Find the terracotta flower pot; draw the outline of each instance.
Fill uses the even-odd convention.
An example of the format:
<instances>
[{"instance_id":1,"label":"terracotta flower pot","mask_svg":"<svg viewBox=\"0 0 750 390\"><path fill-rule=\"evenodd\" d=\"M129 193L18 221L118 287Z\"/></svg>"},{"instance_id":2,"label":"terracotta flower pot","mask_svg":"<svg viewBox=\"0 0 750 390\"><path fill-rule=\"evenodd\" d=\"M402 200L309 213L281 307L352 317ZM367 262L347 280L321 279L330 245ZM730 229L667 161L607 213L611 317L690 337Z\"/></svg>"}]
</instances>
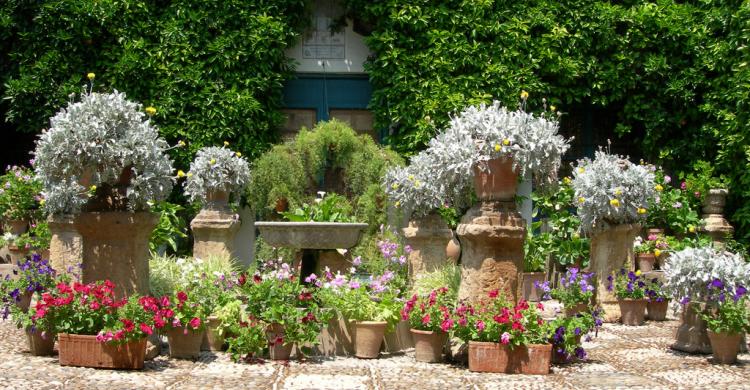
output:
<instances>
[{"instance_id":1,"label":"terracotta flower pot","mask_svg":"<svg viewBox=\"0 0 750 390\"><path fill-rule=\"evenodd\" d=\"M668 306L669 301L665 299L660 302L649 300L647 304L647 316L649 320L658 321L665 321L667 316Z\"/></svg>"},{"instance_id":2,"label":"terracotta flower pot","mask_svg":"<svg viewBox=\"0 0 750 390\"><path fill-rule=\"evenodd\" d=\"M537 282L541 283L544 282L546 275L544 272L524 272L522 275L522 295L525 300L533 302L539 302L541 299L543 294L535 287L534 283Z\"/></svg>"},{"instance_id":3,"label":"terracotta flower pot","mask_svg":"<svg viewBox=\"0 0 750 390\"><path fill-rule=\"evenodd\" d=\"M481 201L513 201L515 197L518 181L518 174L513 168L513 162L512 158L498 158L487 161L483 168L476 166L474 168L474 186L477 197Z\"/></svg>"},{"instance_id":4,"label":"terracotta flower pot","mask_svg":"<svg viewBox=\"0 0 750 390\"><path fill-rule=\"evenodd\" d=\"M515 373L531 375L544 375L549 374L550 370L552 355L552 344L528 344L530 345L516 347L512 355L516 363L510 365L514 368L511 373Z\"/></svg>"},{"instance_id":5,"label":"terracotta flower pot","mask_svg":"<svg viewBox=\"0 0 750 390\"><path fill-rule=\"evenodd\" d=\"M448 242L446 246L446 250L445 251L447 259L453 262L453 263L457 263L460 257L461 251L461 246L457 236L454 231L452 234L452 238Z\"/></svg>"},{"instance_id":6,"label":"terracotta flower pot","mask_svg":"<svg viewBox=\"0 0 750 390\"><path fill-rule=\"evenodd\" d=\"M664 229L658 228L648 228L647 231L647 235L657 235L657 236L665 234L664 233Z\"/></svg>"},{"instance_id":7,"label":"terracotta flower pot","mask_svg":"<svg viewBox=\"0 0 750 390\"><path fill-rule=\"evenodd\" d=\"M293 349L294 343L288 343L284 342L285 338L285 333L282 325L275 323L268 326L266 330L266 336L268 341L270 360L289 360ZM278 341L279 337L281 341Z\"/></svg>"},{"instance_id":8,"label":"terracotta flower pot","mask_svg":"<svg viewBox=\"0 0 750 390\"><path fill-rule=\"evenodd\" d=\"M736 333L715 333L709 330L708 333L713 355L713 362L720 364L732 364L736 362L739 351L740 340L742 339L742 334Z\"/></svg>"},{"instance_id":9,"label":"terracotta flower pot","mask_svg":"<svg viewBox=\"0 0 750 390\"><path fill-rule=\"evenodd\" d=\"M276 202L275 207L275 211L278 213L286 212L288 209L288 202L286 198L278 198Z\"/></svg>"},{"instance_id":10,"label":"terracotta flower pot","mask_svg":"<svg viewBox=\"0 0 750 390\"><path fill-rule=\"evenodd\" d=\"M387 322L383 321L357 321L355 324L355 356L359 358L368 359L378 358L387 325Z\"/></svg>"},{"instance_id":11,"label":"terracotta flower pot","mask_svg":"<svg viewBox=\"0 0 750 390\"><path fill-rule=\"evenodd\" d=\"M641 325L644 321L647 304L647 300L643 299L619 299L618 302L621 314L621 321L622 325L635 326Z\"/></svg>"},{"instance_id":12,"label":"terracotta flower pot","mask_svg":"<svg viewBox=\"0 0 750 390\"><path fill-rule=\"evenodd\" d=\"M638 269L644 272L649 272L653 270L656 262L656 256L652 253L637 253L636 256L636 261L638 265Z\"/></svg>"},{"instance_id":13,"label":"terracotta flower pot","mask_svg":"<svg viewBox=\"0 0 750 390\"><path fill-rule=\"evenodd\" d=\"M42 332L38 331L33 332L29 329L26 329L26 334L30 353L34 356L52 356L55 342L55 334L46 334L42 337Z\"/></svg>"},{"instance_id":14,"label":"terracotta flower pot","mask_svg":"<svg viewBox=\"0 0 750 390\"><path fill-rule=\"evenodd\" d=\"M468 351L468 363L469 371L478 372L506 373L510 370L511 352L507 346L499 343L485 342L470 341Z\"/></svg>"},{"instance_id":15,"label":"terracotta flower pot","mask_svg":"<svg viewBox=\"0 0 750 390\"><path fill-rule=\"evenodd\" d=\"M16 302L16 304L24 313L28 312L33 294L33 292L28 291L24 291L24 292L20 294L20 300Z\"/></svg>"},{"instance_id":16,"label":"terracotta flower pot","mask_svg":"<svg viewBox=\"0 0 750 390\"><path fill-rule=\"evenodd\" d=\"M414 329L410 329L415 347L415 360L429 363L442 362L442 356L443 348L446 342L448 334L441 331L427 331Z\"/></svg>"},{"instance_id":17,"label":"terracotta flower pot","mask_svg":"<svg viewBox=\"0 0 750 390\"><path fill-rule=\"evenodd\" d=\"M224 346L225 340L223 336L219 335L218 331L218 327L221 323L217 317L208 317L206 321L206 331L205 331L201 347L201 351L221 351Z\"/></svg>"},{"instance_id":18,"label":"terracotta flower pot","mask_svg":"<svg viewBox=\"0 0 750 390\"><path fill-rule=\"evenodd\" d=\"M24 233L28 230L28 220L6 220L4 224L5 230L6 233L10 233L14 235L18 236Z\"/></svg>"},{"instance_id":19,"label":"terracotta flower pot","mask_svg":"<svg viewBox=\"0 0 750 390\"><path fill-rule=\"evenodd\" d=\"M178 327L180 328L171 328L166 332L168 340L170 357L181 359L196 359L200 357L201 346L204 335L204 330L197 331L187 328Z\"/></svg>"},{"instance_id":20,"label":"terracotta flower pot","mask_svg":"<svg viewBox=\"0 0 750 390\"><path fill-rule=\"evenodd\" d=\"M564 310L566 318L567 317L572 317L578 314L579 313L584 313L588 311L589 310L589 306L585 303L579 303L572 306L566 306Z\"/></svg>"},{"instance_id":21,"label":"terracotta flower pot","mask_svg":"<svg viewBox=\"0 0 750 390\"><path fill-rule=\"evenodd\" d=\"M121 345L117 345L110 343L103 343L96 340L96 336L92 335L58 334L59 365L69 366L122 369L143 369L146 347L146 338Z\"/></svg>"}]
</instances>

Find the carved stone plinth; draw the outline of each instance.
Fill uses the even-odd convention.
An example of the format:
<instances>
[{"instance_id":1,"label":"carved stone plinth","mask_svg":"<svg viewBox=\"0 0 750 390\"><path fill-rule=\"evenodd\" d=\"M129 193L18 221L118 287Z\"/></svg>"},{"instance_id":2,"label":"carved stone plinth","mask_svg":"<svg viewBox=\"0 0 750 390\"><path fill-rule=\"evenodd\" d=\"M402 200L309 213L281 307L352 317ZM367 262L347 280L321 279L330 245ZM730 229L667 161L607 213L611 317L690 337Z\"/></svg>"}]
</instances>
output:
<instances>
[{"instance_id":1,"label":"carved stone plinth","mask_svg":"<svg viewBox=\"0 0 750 390\"><path fill-rule=\"evenodd\" d=\"M158 215L146 212L85 212L77 216L74 221L74 226L81 236L82 240L82 281L86 283L108 279L116 285L115 291L116 297L124 297L136 292L142 295L149 294L149 249L148 244L150 236L158 220Z\"/></svg>"},{"instance_id":2,"label":"carved stone plinth","mask_svg":"<svg viewBox=\"0 0 750 390\"><path fill-rule=\"evenodd\" d=\"M727 189L711 189L705 196L702 209L703 213L702 217L704 224L702 231L711 237L715 245L722 248L725 239L733 234L734 229L724 217L723 211L728 193Z\"/></svg>"},{"instance_id":3,"label":"carved stone plinth","mask_svg":"<svg viewBox=\"0 0 750 390\"><path fill-rule=\"evenodd\" d=\"M604 320L608 322L617 322L620 317L620 309L614 292L607 290L607 277L625 266L626 262L633 257L633 241L640 231L640 226L635 224L624 224L611 226L594 234L591 241L589 272L594 272L595 282L595 300L604 310Z\"/></svg>"},{"instance_id":4,"label":"carved stone plinth","mask_svg":"<svg viewBox=\"0 0 750 390\"><path fill-rule=\"evenodd\" d=\"M672 349L690 353L710 354L712 350L707 333L706 322L699 316L700 306L695 303L691 303L682 307L681 323L676 332L676 341L671 346Z\"/></svg>"},{"instance_id":5,"label":"carved stone plinth","mask_svg":"<svg viewBox=\"0 0 750 390\"><path fill-rule=\"evenodd\" d=\"M82 240L81 236L75 228L73 215L52 215L47 220L51 236L49 253L49 261L51 266L60 274L71 271L78 272L77 266L82 262Z\"/></svg>"},{"instance_id":6,"label":"carved stone plinth","mask_svg":"<svg viewBox=\"0 0 750 390\"><path fill-rule=\"evenodd\" d=\"M453 232L438 214L433 213L423 217L409 221L408 227L402 229L406 243L411 247L412 251L408 256L409 272L410 281L414 282L425 275L438 269L449 261L446 252L446 248L453 237Z\"/></svg>"},{"instance_id":7,"label":"carved stone plinth","mask_svg":"<svg viewBox=\"0 0 750 390\"><path fill-rule=\"evenodd\" d=\"M463 216L457 230L462 245L461 280L459 291L459 298L475 302L486 298L490 291L498 289L505 292L509 300L516 302L520 295L520 280L523 269L523 243L526 233L526 222L516 210L515 202L485 201L474 206Z\"/></svg>"},{"instance_id":8,"label":"carved stone plinth","mask_svg":"<svg viewBox=\"0 0 750 390\"><path fill-rule=\"evenodd\" d=\"M229 210L213 210L204 208L199 213L191 222L191 228L194 236L193 257L206 259L211 256L227 256L234 257L234 238L240 226L240 222L236 215Z\"/></svg>"}]
</instances>

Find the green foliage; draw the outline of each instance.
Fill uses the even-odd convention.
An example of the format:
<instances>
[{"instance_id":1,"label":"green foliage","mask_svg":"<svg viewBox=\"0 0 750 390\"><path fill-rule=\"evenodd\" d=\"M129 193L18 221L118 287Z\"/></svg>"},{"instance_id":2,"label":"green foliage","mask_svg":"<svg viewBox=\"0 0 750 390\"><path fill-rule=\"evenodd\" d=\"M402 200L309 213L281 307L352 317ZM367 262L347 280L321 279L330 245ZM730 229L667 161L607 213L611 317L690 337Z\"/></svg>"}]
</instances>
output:
<instances>
[{"instance_id":1,"label":"green foliage","mask_svg":"<svg viewBox=\"0 0 750 390\"><path fill-rule=\"evenodd\" d=\"M280 213L284 218L292 222L306 222L310 221L319 222L356 222L356 219L351 216L352 208L347 199L340 195L334 193L330 193L325 195L322 199L318 198L311 204L303 203L301 207L295 208L293 211Z\"/></svg>"},{"instance_id":2,"label":"green foliage","mask_svg":"<svg viewBox=\"0 0 750 390\"><path fill-rule=\"evenodd\" d=\"M728 298L722 302L718 302L713 305L707 305L706 310L700 313L701 317L706 323L708 329L715 333L742 333L750 330L750 321L747 309L747 299L744 297L735 301L732 299Z\"/></svg>"},{"instance_id":3,"label":"green foliage","mask_svg":"<svg viewBox=\"0 0 750 390\"><path fill-rule=\"evenodd\" d=\"M664 229L671 234L681 234L693 233L702 223L699 214L701 197L693 195L695 191L687 184L683 187L680 183L680 189L674 186L675 182L660 169L654 168L657 195L648 202L646 226Z\"/></svg>"},{"instance_id":4,"label":"green foliage","mask_svg":"<svg viewBox=\"0 0 750 390\"><path fill-rule=\"evenodd\" d=\"M178 245L180 241L187 238L187 224L186 220L182 214L186 209L180 205L164 201L156 204L151 210L159 214L159 220L157 225L151 234L149 242L149 247L150 251L154 252L158 251L161 246L168 246L174 254L178 251Z\"/></svg>"},{"instance_id":5,"label":"green foliage","mask_svg":"<svg viewBox=\"0 0 750 390\"><path fill-rule=\"evenodd\" d=\"M543 233L535 235L529 230L524 241L524 272L539 272L543 271L548 260L549 254L551 252L548 250L554 246L552 235L549 233Z\"/></svg>"},{"instance_id":6,"label":"green foliage","mask_svg":"<svg viewBox=\"0 0 750 390\"><path fill-rule=\"evenodd\" d=\"M226 339L228 347L227 351L235 362L242 360L249 360L261 354L264 348L268 343L266 335L266 324L252 319L241 322L232 326L230 330L231 336Z\"/></svg>"},{"instance_id":7,"label":"green foliage","mask_svg":"<svg viewBox=\"0 0 750 390\"><path fill-rule=\"evenodd\" d=\"M548 255L560 265L569 266L576 264L586 267L589 260L590 240L579 233L581 229L581 221L575 212L574 197L574 192L570 184L571 180L566 176L555 189L544 192L532 192L532 199L534 206L533 217L541 219L532 223L532 230L535 235L525 248L537 264L542 264L542 258ZM533 266L530 259L528 266Z\"/></svg>"},{"instance_id":8,"label":"green foliage","mask_svg":"<svg viewBox=\"0 0 750 390\"><path fill-rule=\"evenodd\" d=\"M40 206L42 186L31 169L23 167L14 166L8 168L5 174L0 177L0 214L4 218L10 220L22 220L37 219L41 217L41 213Z\"/></svg>"},{"instance_id":9,"label":"green foliage","mask_svg":"<svg viewBox=\"0 0 750 390\"><path fill-rule=\"evenodd\" d=\"M47 124L47 118L65 103L69 94L80 89L87 72L94 72L103 85L126 92L130 97L158 109L154 119L169 142L185 139L189 147L174 151L178 167L186 167L193 153L203 146L217 145L228 139L246 156L258 156L274 138L272 129L283 121L280 111L282 82L291 75L291 61L284 53L297 36L296 32L307 20L307 2L303 0L259 1L248 2L239 0L219 1L135 1L50 0L37 2L13 0L0 7L0 44L2 59L0 63L0 92L8 104L4 117L22 131L36 132Z\"/></svg>"},{"instance_id":10,"label":"green foliage","mask_svg":"<svg viewBox=\"0 0 750 390\"><path fill-rule=\"evenodd\" d=\"M692 166L692 171L686 174L684 178L686 185L686 190L695 195L695 198L703 200L710 189L725 189L729 188L731 183L725 175L721 175L717 176L715 172L715 168L709 161L697 160Z\"/></svg>"},{"instance_id":11,"label":"green foliage","mask_svg":"<svg viewBox=\"0 0 750 390\"><path fill-rule=\"evenodd\" d=\"M442 287L447 287L448 291L446 293L448 298L448 302L456 302L458 299L458 291L461 280L461 270L459 266L451 262L447 262L437 269L431 272L426 273L416 280L412 288L415 293L421 295L425 295Z\"/></svg>"},{"instance_id":12,"label":"green foliage","mask_svg":"<svg viewBox=\"0 0 750 390\"><path fill-rule=\"evenodd\" d=\"M20 235L13 243L20 248L27 248L38 251L42 251L50 248L51 234L47 222L43 220L38 220L30 224L28 231Z\"/></svg>"}]
</instances>

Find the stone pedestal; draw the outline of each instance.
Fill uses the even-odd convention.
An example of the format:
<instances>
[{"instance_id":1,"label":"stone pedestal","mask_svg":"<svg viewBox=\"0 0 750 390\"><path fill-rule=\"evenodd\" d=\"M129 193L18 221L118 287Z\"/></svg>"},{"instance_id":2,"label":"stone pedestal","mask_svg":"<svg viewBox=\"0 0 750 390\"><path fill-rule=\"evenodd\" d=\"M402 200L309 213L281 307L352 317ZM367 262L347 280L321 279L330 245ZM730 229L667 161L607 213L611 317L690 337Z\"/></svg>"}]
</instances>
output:
<instances>
[{"instance_id":1,"label":"stone pedestal","mask_svg":"<svg viewBox=\"0 0 750 390\"><path fill-rule=\"evenodd\" d=\"M212 256L227 256L234 257L234 237L240 226L240 222L237 217L228 206L227 199L229 195L223 194L215 194L209 196L203 207L196 217L191 221L191 227L194 237L193 256L197 258L206 258Z\"/></svg>"},{"instance_id":2,"label":"stone pedestal","mask_svg":"<svg viewBox=\"0 0 750 390\"><path fill-rule=\"evenodd\" d=\"M671 345L672 349L690 353L710 354L712 351L709 339L707 333L706 322L702 320L698 313L700 306L695 303L691 303L683 307L681 315L681 323L676 332L676 339L675 343Z\"/></svg>"},{"instance_id":3,"label":"stone pedestal","mask_svg":"<svg viewBox=\"0 0 750 390\"><path fill-rule=\"evenodd\" d=\"M124 297L136 292L142 295L149 294L149 251L148 242L151 234L158 221L158 215L146 212L85 212L77 216L74 221L74 226L81 236L82 240L82 281L86 283L108 279L116 285L115 293L117 297Z\"/></svg>"},{"instance_id":4,"label":"stone pedestal","mask_svg":"<svg viewBox=\"0 0 750 390\"><path fill-rule=\"evenodd\" d=\"M438 214L432 213L426 216L409 221L408 227L402 229L406 244L411 245L412 251L408 256L409 272L409 277L411 282L418 280L426 274L435 271L449 261L446 250L453 237L453 232Z\"/></svg>"},{"instance_id":5,"label":"stone pedestal","mask_svg":"<svg viewBox=\"0 0 750 390\"><path fill-rule=\"evenodd\" d=\"M702 209L703 213L702 217L704 224L701 230L706 234L710 236L717 247L723 247L726 237L733 235L734 229L724 217L723 211L728 193L727 189L711 189L705 196Z\"/></svg>"},{"instance_id":6,"label":"stone pedestal","mask_svg":"<svg viewBox=\"0 0 750 390\"><path fill-rule=\"evenodd\" d=\"M459 298L475 302L486 298L490 291L498 289L505 292L508 299L514 302L520 297L520 283L524 257L523 242L526 235L526 223L516 209L514 201L483 201L471 208L462 218L457 230L462 245L461 268L461 284L459 290Z\"/></svg>"},{"instance_id":7,"label":"stone pedestal","mask_svg":"<svg viewBox=\"0 0 750 390\"><path fill-rule=\"evenodd\" d=\"M608 322L617 322L620 317L620 309L614 292L607 290L607 277L621 268L625 267L628 260L633 258L633 241L640 231L640 225L624 224L626 225L614 225L594 234L591 240L590 261L587 271L593 272L596 281L595 290L595 300L604 310L604 320Z\"/></svg>"},{"instance_id":8,"label":"stone pedestal","mask_svg":"<svg viewBox=\"0 0 750 390\"><path fill-rule=\"evenodd\" d=\"M82 257L82 238L75 228L73 215L52 215L47 220L51 235L49 261L51 266L60 274L69 272L69 269L77 271L77 266L81 263Z\"/></svg>"}]
</instances>

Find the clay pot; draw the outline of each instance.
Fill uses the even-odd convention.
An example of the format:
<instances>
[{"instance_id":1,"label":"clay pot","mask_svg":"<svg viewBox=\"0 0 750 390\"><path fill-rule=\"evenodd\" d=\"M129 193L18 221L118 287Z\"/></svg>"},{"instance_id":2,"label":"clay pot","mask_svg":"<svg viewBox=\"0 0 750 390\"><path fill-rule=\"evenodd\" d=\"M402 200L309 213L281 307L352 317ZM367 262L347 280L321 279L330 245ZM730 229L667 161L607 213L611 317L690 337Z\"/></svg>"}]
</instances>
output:
<instances>
[{"instance_id":1,"label":"clay pot","mask_svg":"<svg viewBox=\"0 0 750 390\"><path fill-rule=\"evenodd\" d=\"M552 355L552 344L528 344L530 345L516 347L512 354L513 358L511 366L513 369L510 373L515 373L531 375L544 375L549 374L550 370Z\"/></svg>"},{"instance_id":2,"label":"clay pot","mask_svg":"<svg viewBox=\"0 0 750 390\"><path fill-rule=\"evenodd\" d=\"M542 283L545 279L546 275L544 272L524 272L522 275L522 295L525 300L533 302L540 302L543 295L542 291L538 291L534 284L536 282Z\"/></svg>"},{"instance_id":3,"label":"clay pot","mask_svg":"<svg viewBox=\"0 0 750 390\"><path fill-rule=\"evenodd\" d=\"M658 228L651 228L647 229L647 235L652 235L663 236L664 232L664 229Z\"/></svg>"},{"instance_id":4,"label":"clay pot","mask_svg":"<svg viewBox=\"0 0 750 390\"><path fill-rule=\"evenodd\" d=\"M211 191L206 194L206 199L202 206L203 209L210 210L219 210L221 211L230 209L228 205L229 199L229 193L225 191Z\"/></svg>"},{"instance_id":5,"label":"clay pot","mask_svg":"<svg viewBox=\"0 0 750 390\"><path fill-rule=\"evenodd\" d=\"M564 311L566 317L572 317L578 314L579 313L584 313L589 311L589 306L585 303L579 303L569 307L565 307Z\"/></svg>"},{"instance_id":6,"label":"clay pot","mask_svg":"<svg viewBox=\"0 0 750 390\"><path fill-rule=\"evenodd\" d=\"M98 341L94 335L58 334L59 359L60 365L65 366L124 369L143 369L146 347L146 338L130 342L126 344L118 345Z\"/></svg>"},{"instance_id":7,"label":"clay pot","mask_svg":"<svg viewBox=\"0 0 750 390\"><path fill-rule=\"evenodd\" d=\"M619 299L618 302L621 314L621 324L629 326L637 326L643 324L645 317L646 308L647 304L647 300L643 299Z\"/></svg>"},{"instance_id":8,"label":"clay pot","mask_svg":"<svg viewBox=\"0 0 750 390\"><path fill-rule=\"evenodd\" d=\"M736 333L715 333L709 330L708 335L713 355L713 362L720 364L732 364L736 362L739 349L740 342L742 338L742 334Z\"/></svg>"},{"instance_id":9,"label":"clay pot","mask_svg":"<svg viewBox=\"0 0 750 390\"><path fill-rule=\"evenodd\" d=\"M442 362L442 356L443 348L446 342L448 334L446 332L438 331L429 331L410 329L411 334L415 345L415 360L422 362L433 363Z\"/></svg>"},{"instance_id":10,"label":"clay pot","mask_svg":"<svg viewBox=\"0 0 750 390\"><path fill-rule=\"evenodd\" d=\"M652 253L637 253L636 256L636 262L640 271L644 272L648 272L653 271L656 260L656 256Z\"/></svg>"},{"instance_id":11,"label":"clay pot","mask_svg":"<svg viewBox=\"0 0 750 390\"><path fill-rule=\"evenodd\" d=\"M42 332L38 331L33 332L29 329L26 329L26 334L30 353L34 356L52 356L55 342L55 334L45 334L45 337L42 337Z\"/></svg>"},{"instance_id":12,"label":"clay pot","mask_svg":"<svg viewBox=\"0 0 750 390\"><path fill-rule=\"evenodd\" d=\"M370 359L379 357L379 353L387 325L387 322L381 321L357 321L355 324L355 356L359 358Z\"/></svg>"},{"instance_id":13,"label":"clay pot","mask_svg":"<svg viewBox=\"0 0 750 390\"><path fill-rule=\"evenodd\" d=\"M266 336L268 341L270 360L289 360L293 349L294 343L276 342L277 338L281 338L281 340L285 340L285 334L283 326L277 323L275 323L268 326L266 330Z\"/></svg>"},{"instance_id":14,"label":"clay pot","mask_svg":"<svg viewBox=\"0 0 750 390\"><path fill-rule=\"evenodd\" d=\"M4 224L4 229L6 233L10 233L14 235L18 236L24 233L28 230L28 221L24 220L6 220Z\"/></svg>"},{"instance_id":15,"label":"clay pot","mask_svg":"<svg viewBox=\"0 0 750 390\"><path fill-rule=\"evenodd\" d=\"M487 161L480 169L480 165L473 168L474 174L474 188L477 196L480 201L513 201L515 197L518 181L518 173L513 168L513 162L512 158L497 158Z\"/></svg>"},{"instance_id":16,"label":"clay pot","mask_svg":"<svg viewBox=\"0 0 750 390\"><path fill-rule=\"evenodd\" d=\"M702 212L705 214L723 214L723 210L726 203L726 198L728 194L728 189L710 189L704 198L702 206Z\"/></svg>"},{"instance_id":17,"label":"clay pot","mask_svg":"<svg viewBox=\"0 0 750 390\"><path fill-rule=\"evenodd\" d=\"M445 251L447 259L453 262L453 263L457 263L460 257L461 251L461 246L459 241L455 233L456 232L452 232L452 238L448 242L446 246L446 250Z\"/></svg>"},{"instance_id":18,"label":"clay pot","mask_svg":"<svg viewBox=\"0 0 750 390\"><path fill-rule=\"evenodd\" d=\"M219 351L223 350L224 343L225 341L223 336L219 335L218 331L218 327L220 324L220 320L216 317L208 317L206 321L206 330L202 341L201 350L204 351Z\"/></svg>"},{"instance_id":19,"label":"clay pot","mask_svg":"<svg viewBox=\"0 0 750 390\"><path fill-rule=\"evenodd\" d=\"M201 345L203 340L204 334L203 330L198 331L188 328L177 327L179 328L172 328L167 331L167 335L169 347L169 353L170 357L180 359L196 359L200 357ZM186 328L188 332L184 332Z\"/></svg>"},{"instance_id":20,"label":"clay pot","mask_svg":"<svg viewBox=\"0 0 750 390\"><path fill-rule=\"evenodd\" d=\"M649 300L647 304L647 319L655 321L665 321L667 316L668 306L669 301L665 299L660 302L654 300L654 301Z\"/></svg>"},{"instance_id":21,"label":"clay pot","mask_svg":"<svg viewBox=\"0 0 750 390\"><path fill-rule=\"evenodd\" d=\"M288 209L288 202L286 198L278 198L276 202L275 207L275 211L278 213L286 212Z\"/></svg>"},{"instance_id":22,"label":"clay pot","mask_svg":"<svg viewBox=\"0 0 750 390\"><path fill-rule=\"evenodd\" d=\"M499 343L485 342L470 341L468 351L468 367L471 372L480 372L505 373L509 371L510 367L511 352L507 346Z\"/></svg>"}]
</instances>

